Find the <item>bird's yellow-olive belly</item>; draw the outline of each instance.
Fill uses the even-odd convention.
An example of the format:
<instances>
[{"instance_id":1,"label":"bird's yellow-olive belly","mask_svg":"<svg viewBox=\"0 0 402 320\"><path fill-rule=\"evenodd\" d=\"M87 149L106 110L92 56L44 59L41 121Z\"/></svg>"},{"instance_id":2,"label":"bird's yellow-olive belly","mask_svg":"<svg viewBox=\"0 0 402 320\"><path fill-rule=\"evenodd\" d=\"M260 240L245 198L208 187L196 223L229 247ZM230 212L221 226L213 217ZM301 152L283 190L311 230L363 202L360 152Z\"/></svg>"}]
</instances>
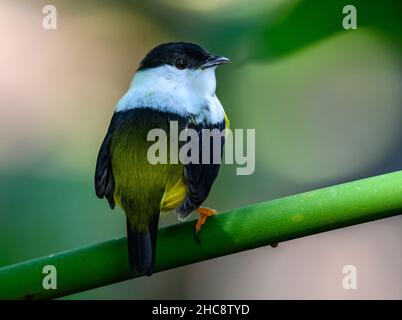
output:
<instances>
[{"instance_id":1,"label":"bird's yellow-olive belly","mask_svg":"<svg viewBox=\"0 0 402 320\"><path fill-rule=\"evenodd\" d=\"M166 126L169 124L162 122L143 121L134 125L127 120L127 123L121 123L113 134L111 144L111 158L113 174L115 182L114 197L116 202L125 212L129 220L137 226L146 226L151 216L159 211L170 211L175 209L181 204L185 197L187 192L187 188L184 179L184 168L182 164L163 163L152 164L147 156L149 149L156 141L147 141L147 135L150 129Z\"/></svg>"}]
</instances>

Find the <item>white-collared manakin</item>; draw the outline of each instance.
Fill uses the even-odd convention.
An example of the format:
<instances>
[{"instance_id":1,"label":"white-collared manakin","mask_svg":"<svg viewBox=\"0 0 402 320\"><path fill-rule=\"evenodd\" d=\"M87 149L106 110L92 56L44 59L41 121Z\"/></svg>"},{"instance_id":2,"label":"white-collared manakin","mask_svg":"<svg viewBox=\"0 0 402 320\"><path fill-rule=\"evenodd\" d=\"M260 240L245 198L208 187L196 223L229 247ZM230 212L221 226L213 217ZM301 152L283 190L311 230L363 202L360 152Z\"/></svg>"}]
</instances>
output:
<instances>
[{"instance_id":1,"label":"white-collared manakin","mask_svg":"<svg viewBox=\"0 0 402 320\"><path fill-rule=\"evenodd\" d=\"M201 214L195 227L196 235L207 217L216 211L200 207L208 195L220 168L219 163L201 161L187 164L178 163L152 164L147 160L147 151L153 142L147 140L148 131L156 128L163 129L169 134L169 121L177 121L179 129L191 128L200 133L204 129L217 129L221 131L228 127L228 121L223 108L215 93L216 85L215 68L230 61L225 57L213 55L196 44L179 42L159 45L150 51L141 62L128 91L117 104L107 132L100 149L97 160L95 178L96 195L100 198L106 198L112 210L117 203L126 213L130 268L136 274L152 274L155 263L156 241L160 211L175 211L181 219L185 218L195 209ZM223 148L224 136L218 148ZM211 150L210 160L216 150ZM202 147L198 159L202 158ZM202 144L201 134L198 143Z\"/></svg>"}]
</instances>

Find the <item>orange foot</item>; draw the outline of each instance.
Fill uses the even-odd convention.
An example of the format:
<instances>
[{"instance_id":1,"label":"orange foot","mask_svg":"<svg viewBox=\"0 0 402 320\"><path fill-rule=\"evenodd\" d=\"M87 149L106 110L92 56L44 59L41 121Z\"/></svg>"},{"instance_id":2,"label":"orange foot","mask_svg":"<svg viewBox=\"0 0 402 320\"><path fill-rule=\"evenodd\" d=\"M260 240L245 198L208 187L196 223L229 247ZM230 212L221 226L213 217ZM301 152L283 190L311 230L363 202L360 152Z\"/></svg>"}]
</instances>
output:
<instances>
[{"instance_id":1,"label":"orange foot","mask_svg":"<svg viewBox=\"0 0 402 320\"><path fill-rule=\"evenodd\" d=\"M195 226L195 237L197 242L200 243L201 243L199 236L199 233L203 224L205 223L208 217L213 215L217 213L217 211L216 210L204 207L200 207L195 210L199 213L199 217L197 222Z\"/></svg>"}]
</instances>

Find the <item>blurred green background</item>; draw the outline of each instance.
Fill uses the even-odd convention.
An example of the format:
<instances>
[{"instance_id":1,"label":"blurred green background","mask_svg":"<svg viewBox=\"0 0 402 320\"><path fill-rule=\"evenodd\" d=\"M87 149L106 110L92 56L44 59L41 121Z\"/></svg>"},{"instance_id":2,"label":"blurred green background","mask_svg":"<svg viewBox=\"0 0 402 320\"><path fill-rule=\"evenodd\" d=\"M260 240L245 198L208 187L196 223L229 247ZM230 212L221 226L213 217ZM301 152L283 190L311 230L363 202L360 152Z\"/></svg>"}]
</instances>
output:
<instances>
[{"instance_id":1,"label":"blurred green background","mask_svg":"<svg viewBox=\"0 0 402 320\"><path fill-rule=\"evenodd\" d=\"M110 211L106 202L98 200L94 194L93 179L96 156L115 105L125 92L141 58L155 45L169 41L188 41L198 43L212 52L230 57L233 63L217 71L217 93L230 119L233 128L256 128L256 172L249 176L236 176L234 166L225 164L206 204L221 211L329 185L402 169L402 68L401 61L402 30L400 1L298 1L286 0L264 1L217 0L102 1L52 1L58 12L58 30L47 31L42 28L42 8L48 1L2 0L0 7L0 267L44 255L125 235L125 218L120 210ZM67 299L189 298L236 299L381 298L402 299L402 216L387 219L283 243L277 248L261 248L188 266L74 295ZM342 287L342 267L348 264L356 265L358 275L358 290L345 291ZM348 3L357 7L358 30L344 30L342 9ZM172 215L162 220L162 224L177 223L176 217Z\"/></svg>"}]
</instances>

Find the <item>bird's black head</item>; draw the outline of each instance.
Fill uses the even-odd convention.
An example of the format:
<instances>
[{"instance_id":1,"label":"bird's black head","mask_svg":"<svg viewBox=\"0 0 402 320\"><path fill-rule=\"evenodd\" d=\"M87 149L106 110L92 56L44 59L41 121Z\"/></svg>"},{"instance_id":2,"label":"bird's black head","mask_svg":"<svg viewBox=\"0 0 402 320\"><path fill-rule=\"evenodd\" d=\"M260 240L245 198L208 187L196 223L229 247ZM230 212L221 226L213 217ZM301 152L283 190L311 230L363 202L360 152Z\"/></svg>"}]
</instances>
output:
<instances>
[{"instance_id":1,"label":"bird's black head","mask_svg":"<svg viewBox=\"0 0 402 320\"><path fill-rule=\"evenodd\" d=\"M202 68L203 69L230 62L229 59L221 56L214 56L198 45L190 43L180 42L173 42L171 43L161 44L150 51L141 62L138 70L143 70L157 67L163 65L170 65L182 70L187 68L192 69Z\"/></svg>"}]
</instances>

